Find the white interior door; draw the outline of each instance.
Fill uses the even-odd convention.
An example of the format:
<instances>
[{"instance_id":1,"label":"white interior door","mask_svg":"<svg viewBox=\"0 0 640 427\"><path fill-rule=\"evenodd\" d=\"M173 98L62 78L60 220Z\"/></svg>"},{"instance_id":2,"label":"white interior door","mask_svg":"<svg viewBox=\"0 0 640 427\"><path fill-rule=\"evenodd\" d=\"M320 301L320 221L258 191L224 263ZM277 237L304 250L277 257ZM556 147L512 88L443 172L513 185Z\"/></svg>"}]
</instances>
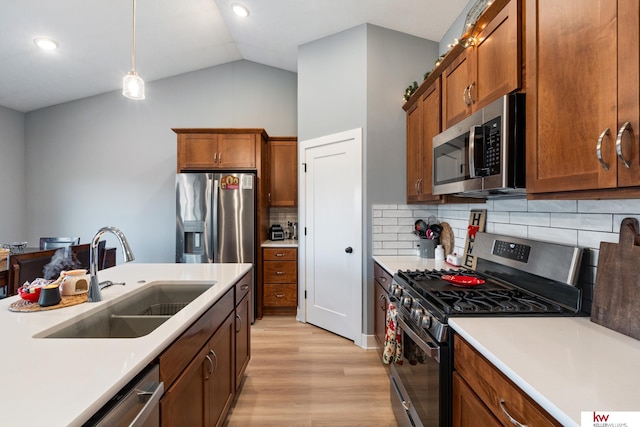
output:
<instances>
[{"instance_id":1,"label":"white interior door","mask_svg":"<svg viewBox=\"0 0 640 427\"><path fill-rule=\"evenodd\" d=\"M361 346L362 316L362 130L357 129L300 143L300 157L303 164L301 171L300 202L302 223L306 230L300 237L301 254L300 277L305 292L301 294L305 321L350 339Z\"/></svg>"}]
</instances>

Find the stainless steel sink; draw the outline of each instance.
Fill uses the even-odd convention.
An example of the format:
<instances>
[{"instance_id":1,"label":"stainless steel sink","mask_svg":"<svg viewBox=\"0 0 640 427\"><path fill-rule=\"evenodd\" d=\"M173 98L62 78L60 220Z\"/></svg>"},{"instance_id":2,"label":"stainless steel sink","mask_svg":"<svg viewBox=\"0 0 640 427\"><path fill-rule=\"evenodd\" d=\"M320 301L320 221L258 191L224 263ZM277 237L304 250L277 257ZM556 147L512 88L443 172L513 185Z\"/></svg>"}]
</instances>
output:
<instances>
[{"instance_id":1,"label":"stainless steel sink","mask_svg":"<svg viewBox=\"0 0 640 427\"><path fill-rule=\"evenodd\" d=\"M35 338L136 338L149 334L167 320L211 287L214 284L173 284L157 283L148 287L98 311L87 315L83 314L76 319L71 319L71 323L61 328L53 328L36 335Z\"/></svg>"}]
</instances>

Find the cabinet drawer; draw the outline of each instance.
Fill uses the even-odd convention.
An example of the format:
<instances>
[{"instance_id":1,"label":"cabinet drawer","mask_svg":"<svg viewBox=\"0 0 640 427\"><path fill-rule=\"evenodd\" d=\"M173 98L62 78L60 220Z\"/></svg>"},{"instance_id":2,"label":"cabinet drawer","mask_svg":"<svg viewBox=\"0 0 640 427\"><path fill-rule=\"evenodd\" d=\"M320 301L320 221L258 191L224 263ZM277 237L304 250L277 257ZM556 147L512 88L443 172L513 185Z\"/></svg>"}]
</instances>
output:
<instances>
[{"instance_id":1,"label":"cabinet drawer","mask_svg":"<svg viewBox=\"0 0 640 427\"><path fill-rule=\"evenodd\" d=\"M263 248L263 260L268 261L297 261L297 248Z\"/></svg>"},{"instance_id":2,"label":"cabinet drawer","mask_svg":"<svg viewBox=\"0 0 640 427\"><path fill-rule=\"evenodd\" d=\"M265 283L264 288L264 306L291 307L297 307L297 285L294 283L279 284Z\"/></svg>"},{"instance_id":3,"label":"cabinet drawer","mask_svg":"<svg viewBox=\"0 0 640 427\"><path fill-rule=\"evenodd\" d=\"M236 305L243 299L245 295L247 295L251 289L252 281L252 271L249 271L245 276L236 283L235 288L235 299Z\"/></svg>"},{"instance_id":4,"label":"cabinet drawer","mask_svg":"<svg viewBox=\"0 0 640 427\"><path fill-rule=\"evenodd\" d=\"M392 280L392 275L390 274L383 268L378 264L374 262L374 278L386 291Z\"/></svg>"},{"instance_id":5,"label":"cabinet drawer","mask_svg":"<svg viewBox=\"0 0 640 427\"><path fill-rule=\"evenodd\" d=\"M297 262L293 261L266 261L264 264L263 283L297 283Z\"/></svg>"},{"instance_id":6,"label":"cabinet drawer","mask_svg":"<svg viewBox=\"0 0 640 427\"><path fill-rule=\"evenodd\" d=\"M454 339L455 369L495 416L505 425L513 424L504 411L509 413L511 417L524 425L535 426L557 426L561 425L492 364L488 361L463 339L456 335Z\"/></svg>"}]
</instances>

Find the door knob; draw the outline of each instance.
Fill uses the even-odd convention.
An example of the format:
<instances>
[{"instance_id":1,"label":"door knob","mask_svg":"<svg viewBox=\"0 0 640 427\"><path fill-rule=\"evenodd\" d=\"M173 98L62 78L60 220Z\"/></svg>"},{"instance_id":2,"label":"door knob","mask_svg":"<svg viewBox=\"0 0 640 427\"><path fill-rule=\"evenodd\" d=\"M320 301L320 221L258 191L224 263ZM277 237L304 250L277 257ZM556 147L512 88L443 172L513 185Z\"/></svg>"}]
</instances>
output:
<instances>
[{"instance_id":1,"label":"door knob","mask_svg":"<svg viewBox=\"0 0 640 427\"><path fill-rule=\"evenodd\" d=\"M352 247L347 247L346 249L345 247L345 252L350 254L350 253L354 252L353 251Z\"/></svg>"}]
</instances>

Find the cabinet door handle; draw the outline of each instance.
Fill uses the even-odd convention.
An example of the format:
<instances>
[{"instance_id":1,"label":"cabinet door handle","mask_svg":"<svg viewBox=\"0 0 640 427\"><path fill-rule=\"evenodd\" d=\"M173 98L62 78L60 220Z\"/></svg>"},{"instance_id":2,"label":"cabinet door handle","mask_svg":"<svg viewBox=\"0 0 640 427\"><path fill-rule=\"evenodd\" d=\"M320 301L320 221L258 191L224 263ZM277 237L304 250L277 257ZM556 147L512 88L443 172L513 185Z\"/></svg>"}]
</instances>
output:
<instances>
[{"instance_id":1,"label":"cabinet door handle","mask_svg":"<svg viewBox=\"0 0 640 427\"><path fill-rule=\"evenodd\" d=\"M419 193L422 194L423 194L423 180L421 177L419 180Z\"/></svg>"},{"instance_id":2,"label":"cabinet door handle","mask_svg":"<svg viewBox=\"0 0 640 427\"><path fill-rule=\"evenodd\" d=\"M276 253L275 256L278 257L284 257L285 255L285 253Z\"/></svg>"},{"instance_id":3,"label":"cabinet door handle","mask_svg":"<svg viewBox=\"0 0 640 427\"><path fill-rule=\"evenodd\" d=\"M211 348L210 353L213 357L215 360L215 368L214 366L210 374L213 374L217 368L217 366L218 362L216 353L215 353Z\"/></svg>"},{"instance_id":4,"label":"cabinet door handle","mask_svg":"<svg viewBox=\"0 0 640 427\"><path fill-rule=\"evenodd\" d=\"M268 202L271 203L271 194L269 191L268 196Z\"/></svg>"},{"instance_id":5,"label":"cabinet door handle","mask_svg":"<svg viewBox=\"0 0 640 427\"><path fill-rule=\"evenodd\" d=\"M217 153L218 152L214 153L214 163L218 162L217 161L217 155L218 157Z\"/></svg>"},{"instance_id":6,"label":"cabinet door handle","mask_svg":"<svg viewBox=\"0 0 640 427\"><path fill-rule=\"evenodd\" d=\"M509 420L513 425L520 427L527 427L527 425L521 423L510 415L506 409L504 399L500 399L500 408L503 413Z\"/></svg>"},{"instance_id":7,"label":"cabinet door handle","mask_svg":"<svg viewBox=\"0 0 640 427\"><path fill-rule=\"evenodd\" d=\"M604 162L602 155L602 143L605 137L611 134L609 128L605 128L607 129L603 130L599 137L597 141L596 151L596 155L599 162L601 166L605 171L609 170L609 164Z\"/></svg>"},{"instance_id":8,"label":"cabinet door handle","mask_svg":"<svg viewBox=\"0 0 640 427\"><path fill-rule=\"evenodd\" d=\"M473 104L475 104L476 101L474 99L472 94L472 90L476 83L474 82L472 82L469 86L467 91L469 100L470 101L470 105Z\"/></svg>"},{"instance_id":9,"label":"cabinet door handle","mask_svg":"<svg viewBox=\"0 0 640 427\"><path fill-rule=\"evenodd\" d=\"M286 274L285 272L281 271L276 271L275 274L278 275L282 275Z\"/></svg>"},{"instance_id":10,"label":"cabinet door handle","mask_svg":"<svg viewBox=\"0 0 640 427\"><path fill-rule=\"evenodd\" d=\"M281 298L285 297L285 294L275 294L276 299L277 298Z\"/></svg>"},{"instance_id":11,"label":"cabinet door handle","mask_svg":"<svg viewBox=\"0 0 640 427\"><path fill-rule=\"evenodd\" d=\"M625 132L630 130L630 122L626 121L623 125L619 130L616 139L616 152L618 157L623 164L626 168L630 168L630 162L624 158L622 150L622 139Z\"/></svg>"},{"instance_id":12,"label":"cabinet door handle","mask_svg":"<svg viewBox=\"0 0 640 427\"><path fill-rule=\"evenodd\" d=\"M214 367L213 362L209 355L206 355L206 358L210 365L210 368L208 374L204 379L207 380L210 378L214 370Z\"/></svg>"},{"instance_id":13,"label":"cabinet door handle","mask_svg":"<svg viewBox=\"0 0 640 427\"><path fill-rule=\"evenodd\" d=\"M414 189L416 194L419 194L418 185L419 180L418 178L414 184Z\"/></svg>"},{"instance_id":14,"label":"cabinet door handle","mask_svg":"<svg viewBox=\"0 0 640 427\"><path fill-rule=\"evenodd\" d=\"M463 92L463 101L466 106L470 106L471 105L469 101L467 99L469 90L469 86L466 86Z\"/></svg>"},{"instance_id":15,"label":"cabinet door handle","mask_svg":"<svg viewBox=\"0 0 640 427\"><path fill-rule=\"evenodd\" d=\"M218 161L220 164L222 160L222 156L221 153L218 153Z\"/></svg>"},{"instance_id":16,"label":"cabinet door handle","mask_svg":"<svg viewBox=\"0 0 640 427\"><path fill-rule=\"evenodd\" d=\"M237 315L236 314L236 318L238 321L237 325L238 325L236 329L236 333L239 333L242 328L242 320L241 316Z\"/></svg>"},{"instance_id":17,"label":"cabinet door handle","mask_svg":"<svg viewBox=\"0 0 640 427\"><path fill-rule=\"evenodd\" d=\"M380 309L384 310L386 308L385 305L385 295L380 295L379 299L380 305Z\"/></svg>"}]
</instances>

